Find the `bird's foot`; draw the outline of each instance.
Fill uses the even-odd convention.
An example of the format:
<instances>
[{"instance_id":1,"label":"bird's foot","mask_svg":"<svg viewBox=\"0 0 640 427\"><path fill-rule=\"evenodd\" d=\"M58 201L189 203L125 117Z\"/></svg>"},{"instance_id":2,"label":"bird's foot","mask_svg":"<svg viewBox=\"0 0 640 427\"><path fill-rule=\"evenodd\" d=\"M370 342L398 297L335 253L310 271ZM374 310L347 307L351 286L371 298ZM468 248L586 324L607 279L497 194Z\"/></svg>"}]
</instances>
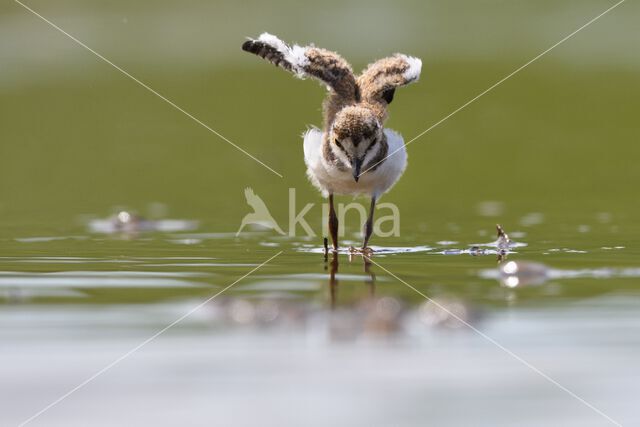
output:
<instances>
[{"instance_id":1,"label":"bird's foot","mask_svg":"<svg viewBox=\"0 0 640 427\"><path fill-rule=\"evenodd\" d=\"M363 255L368 257L372 255L375 251L372 248L368 247L364 247L358 248L351 246L349 249L349 253L352 254L356 254Z\"/></svg>"},{"instance_id":2,"label":"bird's foot","mask_svg":"<svg viewBox=\"0 0 640 427\"><path fill-rule=\"evenodd\" d=\"M332 245L333 246L329 247L328 241L327 237L323 238L323 247L325 259L327 257L330 252L334 254L336 254L338 253L338 249L337 247Z\"/></svg>"}]
</instances>

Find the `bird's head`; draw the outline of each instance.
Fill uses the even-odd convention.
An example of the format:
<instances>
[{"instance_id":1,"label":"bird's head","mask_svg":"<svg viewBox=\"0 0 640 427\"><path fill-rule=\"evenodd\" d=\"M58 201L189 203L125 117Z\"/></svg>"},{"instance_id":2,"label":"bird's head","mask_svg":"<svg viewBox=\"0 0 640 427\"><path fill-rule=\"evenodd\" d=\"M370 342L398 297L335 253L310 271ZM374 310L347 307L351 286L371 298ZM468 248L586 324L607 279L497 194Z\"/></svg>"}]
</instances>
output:
<instances>
[{"instance_id":1,"label":"bird's head","mask_svg":"<svg viewBox=\"0 0 640 427\"><path fill-rule=\"evenodd\" d=\"M347 106L337 113L329 134L331 150L340 161L351 168L354 180L358 182L362 167L375 157L382 145L383 131L381 124L372 110L359 106Z\"/></svg>"}]
</instances>

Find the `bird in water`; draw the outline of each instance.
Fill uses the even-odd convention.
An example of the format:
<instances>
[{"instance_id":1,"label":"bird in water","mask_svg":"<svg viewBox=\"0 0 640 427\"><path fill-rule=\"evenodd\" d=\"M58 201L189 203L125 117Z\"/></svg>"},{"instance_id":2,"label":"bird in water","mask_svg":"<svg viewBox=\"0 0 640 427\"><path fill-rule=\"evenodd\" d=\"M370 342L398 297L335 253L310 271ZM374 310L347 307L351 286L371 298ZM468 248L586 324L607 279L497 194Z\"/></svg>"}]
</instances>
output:
<instances>
[{"instance_id":1,"label":"bird in water","mask_svg":"<svg viewBox=\"0 0 640 427\"><path fill-rule=\"evenodd\" d=\"M301 78L311 77L318 80L328 88L328 95L323 106L324 123L322 129L313 128L304 133L304 157L310 182L329 200L329 214L328 225L334 251L338 251L338 220L334 205L334 195L368 196L371 200L370 209L363 231L364 239L360 252L371 253L368 245L373 229L373 218L376 201L396 183L406 168L407 155L401 135L383 126L388 116L387 108L394 98L396 88L417 81L420 75L422 63L420 59L402 54L395 54L370 64L359 76L355 75L349 63L335 52L311 46L289 45L273 35L264 32L258 39L248 39L242 46L243 50L257 55Z\"/></svg>"}]
</instances>

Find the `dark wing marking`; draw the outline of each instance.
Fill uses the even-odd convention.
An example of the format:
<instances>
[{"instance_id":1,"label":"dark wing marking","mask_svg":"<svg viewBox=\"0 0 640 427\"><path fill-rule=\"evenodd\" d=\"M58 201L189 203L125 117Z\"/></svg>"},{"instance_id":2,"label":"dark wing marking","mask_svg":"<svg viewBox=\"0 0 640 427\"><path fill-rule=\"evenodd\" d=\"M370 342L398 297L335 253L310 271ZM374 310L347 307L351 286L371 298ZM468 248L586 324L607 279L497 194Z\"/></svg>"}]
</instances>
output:
<instances>
[{"instance_id":1,"label":"dark wing marking","mask_svg":"<svg viewBox=\"0 0 640 427\"><path fill-rule=\"evenodd\" d=\"M363 98L371 101L384 102L388 104L392 102L396 88L409 84L418 80L421 70L421 60L417 58L401 54L395 54L393 56L381 59L368 66L358 78L357 82L361 89Z\"/></svg>"},{"instance_id":2,"label":"dark wing marking","mask_svg":"<svg viewBox=\"0 0 640 427\"><path fill-rule=\"evenodd\" d=\"M393 100L395 92L395 88L391 88L393 89L388 89L382 92L381 97L388 103L386 104L390 104Z\"/></svg>"},{"instance_id":3,"label":"dark wing marking","mask_svg":"<svg viewBox=\"0 0 640 427\"><path fill-rule=\"evenodd\" d=\"M247 52L252 53L265 59L277 66L281 67L288 71L292 71L292 64L285 60L285 55L272 45L258 40L250 40L243 42L242 49Z\"/></svg>"}]
</instances>

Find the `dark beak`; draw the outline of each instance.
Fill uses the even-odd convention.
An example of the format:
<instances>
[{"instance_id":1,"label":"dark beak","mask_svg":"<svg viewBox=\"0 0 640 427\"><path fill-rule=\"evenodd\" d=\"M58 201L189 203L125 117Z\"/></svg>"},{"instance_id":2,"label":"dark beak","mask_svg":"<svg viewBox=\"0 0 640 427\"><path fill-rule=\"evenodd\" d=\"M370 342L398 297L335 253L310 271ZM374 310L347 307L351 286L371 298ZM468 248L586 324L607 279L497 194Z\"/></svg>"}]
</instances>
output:
<instances>
[{"instance_id":1,"label":"dark beak","mask_svg":"<svg viewBox=\"0 0 640 427\"><path fill-rule=\"evenodd\" d=\"M359 181L361 167L362 165L362 161L358 159L357 159L353 162L352 167L353 175L355 182Z\"/></svg>"}]
</instances>

